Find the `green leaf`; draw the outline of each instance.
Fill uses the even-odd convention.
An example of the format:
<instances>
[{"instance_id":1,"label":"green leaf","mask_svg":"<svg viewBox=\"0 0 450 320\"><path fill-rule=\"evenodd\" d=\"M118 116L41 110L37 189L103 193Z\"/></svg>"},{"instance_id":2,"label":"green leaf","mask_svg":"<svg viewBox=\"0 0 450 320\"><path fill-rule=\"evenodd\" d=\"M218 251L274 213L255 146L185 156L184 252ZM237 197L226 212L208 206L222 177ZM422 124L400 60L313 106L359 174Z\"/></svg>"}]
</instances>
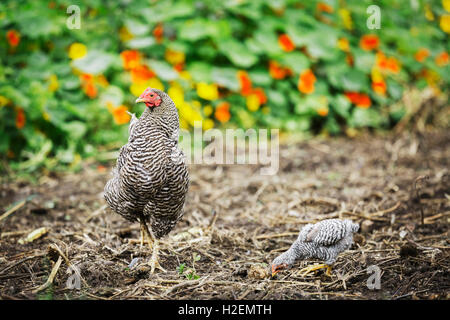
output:
<instances>
[{"instance_id":1,"label":"green leaf","mask_svg":"<svg viewBox=\"0 0 450 320\"><path fill-rule=\"evenodd\" d=\"M73 66L78 69L84 73L87 73L96 75L104 73L109 67L112 64L113 60L112 54L102 51L97 50L93 50L88 52L86 56L80 59L74 60L72 63Z\"/></svg>"},{"instance_id":2,"label":"green leaf","mask_svg":"<svg viewBox=\"0 0 450 320\"><path fill-rule=\"evenodd\" d=\"M147 34L150 30L150 26L147 24L141 23L140 21L133 19L126 19L125 21L125 25L129 32L135 36L139 36Z\"/></svg>"},{"instance_id":3,"label":"green leaf","mask_svg":"<svg viewBox=\"0 0 450 320\"><path fill-rule=\"evenodd\" d=\"M154 38L152 37L145 37L141 38L135 38L130 40L126 42L126 46L132 49L140 49L149 47L155 44L156 42Z\"/></svg>"},{"instance_id":4,"label":"green leaf","mask_svg":"<svg viewBox=\"0 0 450 320\"><path fill-rule=\"evenodd\" d=\"M233 91L239 90L239 83L237 77L237 70L233 68L223 68L213 67L211 77L212 81Z\"/></svg>"},{"instance_id":5,"label":"green leaf","mask_svg":"<svg viewBox=\"0 0 450 320\"><path fill-rule=\"evenodd\" d=\"M346 91L353 91L360 92L368 89L369 85L368 78L364 73L360 71L355 69L352 69L346 73L342 75L341 80L342 84L342 88Z\"/></svg>"},{"instance_id":6,"label":"green leaf","mask_svg":"<svg viewBox=\"0 0 450 320\"><path fill-rule=\"evenodd\" d=\"M351 102L343 95L336 95L332 100L330 105L333 110L339 115L346 119L350 116L349 112L351 107Z\"/></svg>"},{"instance_id":7,"label":"green leaf","mask_svg":"<svg viewBox=\"0 0 450 320\"><path fill-rule=\"evenodd\" d=\"M245 68L248 68L255 64L258 60L258 57L252 53L248 51L247 47L241 43L235 40L229 39L231 40L224 41L219 43L219 49L234 65Z\"/></svg>"},{"instance_id":8,"label":"green leaf","mask_svg":"<svg viewBox=\"0 0 450 320\"><path fill-rule=\"evenodd\" d=\"M149 60L148 63L150 67L158 76L160 78L163 80L169 81L174 80L178 78L178 72L174 71L171 65L163 61L153 60Z\"/></svg>"},{"instance_id":9,"label":"green leaf","mask_svg":"<svg viewBox=\"0 0 450 320\"><path fill-rule=\"evenodd\" d=\"M300 73L306 69L308 69L310 65L310 61L308 59L303 53L295 51L296 52L292 52L286 53L281 57L281 64L285 66L291 68L294 72L299 73Z\"/></svg>"},{"instance_id":10,"label":"green leaf","mask_svg":"<svg viewBox=\"0 0 450 320\"><path fill-rule=\"evenodd\" d=\"M187 71L191 74L192 78L195 82L205 82L210 83L212 78L212 69L211 65L206 63L200 62L194 62L187 66Z\"/></svg>"}]
</instances>

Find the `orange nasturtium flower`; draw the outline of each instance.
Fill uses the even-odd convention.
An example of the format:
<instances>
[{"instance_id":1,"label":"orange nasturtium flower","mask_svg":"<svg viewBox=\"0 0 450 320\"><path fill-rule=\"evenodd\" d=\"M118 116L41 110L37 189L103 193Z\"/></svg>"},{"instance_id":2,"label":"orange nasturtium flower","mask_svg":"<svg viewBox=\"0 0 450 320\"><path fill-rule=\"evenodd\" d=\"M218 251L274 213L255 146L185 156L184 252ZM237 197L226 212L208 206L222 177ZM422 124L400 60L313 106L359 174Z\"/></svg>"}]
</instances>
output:
<instances>
[{"instance_id":1,"label":"orange nasturtium flower","mask_svg":"<svg viewBox=\"0 0 450 320\"><path fill-rule=\"evenodd\" d=\"M140 65L140 59L139 52L135 50L126 50L120 53L123 63L124 69L129 70L135 68L139 65Z\"/></svg>"},{"instance_id":2,"label":"orange nasturtium flower","mask_svg":"<svg viewBox=\"0 0 450 320\"><path fill-rule=\"evenodd\" d=\"M295 48L295 46L290 37L286 34L281 34L278 39L278 42L283 51L289 52L294 50Z\"/></svg>"},{"instance_id":3,"label":"orange nasturtium flower","mask_svg":"<svg viewBox=\"0 0 450 320\"><path fill-rule=\"evenodd\" d=\"M318 109L317 110L318 115L323 116L321 117L326 117L328 115L329 111L328 107L321 107Z\"/></svg>"},{"instance_id":4,"label":"orange nasturtium flower","mask_svg":"<svg viewBox=\"0 0 450 320\"><path fill-rule=\"evenodd\" d=\"M400 68L399 64L396 58L392 57L387 58L382 52L378 52L376 55L376 66L381 70L386 70L390 72L395 74L399 72Z\"/></svg>"},{"instance_id":5,"label":"orange nasturtium flower","mask_svg":"<svg viewBox=\"0 0 450 320\"><path fill-rule=\"evenodd\" d=\"M439 66L444 66L449 63L449 54L447 52L443 52L439 54L438 54L435 59L435 63Z\"/></svg>"},{"instance_id":6,"label":"orange nasturtium flower","mask_svg":"<svg viewBox=\"0 0 450 320\"><path fill-rule=\"evenodd\" d=\"M95 85L94 80L94 76L90 74L81 74L80 77L81 83L83 90L88 97L92 99L96 97L98 92L97 88Z\"/></svg>"},{"instance_id":7,"label":"orange nasturtium flower","mask_svg":"<svg viewBox=\"0 0 450 320\"><path fill-rule=\"evenodd\" d=\"M229 111L230 105L228 102L221 102L221 103L217 105L214 116L215 116L216 119L221 122L224 123L229 121L231 117L231 115Z\"/></svg>"},{"instance_id":8,"label":"orange nasturtium flower","mask_svg":"<svg viewBox=\"0 0 450 320\"><path fill-rule=\"evenodd\" d=\"M423 62L430 54L429 50L425 48L421 48L416 52L414 58L415 56L416 61L421 62Z\"/></svg>"},{"instance_id":9,"label":"orange nasturtium flower","mask_svg":"<svg viewBox=\"0 0 450 320\"><path fill-rule=\"evenodd\" d=\"M350 101L358 107L363 108L368 108L371 106L371 102L370 98L367 94L354 92L349 92L345 93L345 95Z\"/></svg>"},{"instance_id":10,"label":"orange nasturtium flower","mask_svg":"<svg viewBox=\"0 0 450 320\"><path fill-rule=\"evenodd\" d=\"M316 78L312 71L309 69L307 69L300 74L298 84L298 90L303 93L305 94L309 94L313 92L314 92L314 84L316 80Z\"/></svg>"},{"instance_id":11,"label":"orange nasturtium flower","mask_svg":"<svg viewBox=\"0 0 450 320\"><path fill-rule=\"evenodd\" d=\"M252 83L250 78L247 72L242 70L238 71L237 75L240 85L240 91L242 96L246 96L252 93Z\"/></svg>"},{"instance_id":12,"label":"orange nasturtium flower","mask_svg":"<svg viewBox=\"0 0 450 320\"><path fill-rule=\"evenodd\" d=\"M333 7L332 7L329 5L325 3L321 2L318 2L320 3L317 3L317 10L323 12L332 13L334 11Z\"/></svg>"},{"instance_id":13,"label":"orange nasturtium flower","mask_svg":"<svg viewBox=\"0 0 450 320\"><path fill-rule=\"evenodd\" d=\"M15 121L17 129L21 129L25 126L26 120L25 114L22 108L17 108L16 121Z\"/></svg>"},{"instance_id":14,"label":"orange nasturtium flower","mask_svg":"<svg viewBox=\"0 0 450 320\"><path fill-rule=\"evenodd\" d=\"M145 65L139 65L132 69L131 70L131 75L132 81L133 83L137 83L144 82L155 76L155 74Z\"/></svg>"},{"instance_id":15,"label":"orange nasturtium flower","mask_svg":"<svg viewBox=\"0 0 450 320\"><path fill-rule=\"evenodd\" d=\"M254 94L258 96L260 104L265 104L267 101L267 96L265 94L264 90L261 88L255 88L254 90L253 88L252 94Z\"/></svg>"},{"instance_id":16,"label":"orange nasturtium flower","mask_svg":"<svg viewBox=\"0 0 450 320\"><path fill-rule=\"evenodd\" d=\"M164 30L163 26L160 22L154 29L153 32L152 32L158 43L161 43L162 41Z\"/></svg>"},{"instance_id":17,"label":"orange nasturtium flower","mask_svg":"<svg viewBox=\"0 0 450 320\"><path fill-rule=\"evenodd\" d=\"M386 84L384 80L379 80L381 81L376 81L372 82L372 89L377 93L381 95L385 95L386 91Z\"/></svg>"},{"instance_id":18,"label":"orange nasturtium flower","mask_svg":"<svg viewBox=\"0 0 450 320\"><path fill-rule=\"evenodd\" d=\"M18 31L14 30L9 30L6 35L8 42L11 47L17 47L20 42L20 34Z\"/></svg>"},{"instance_id":19,"label":"orange nasturtium flower","mask_svg":"<svg viewBox=\"0 0 450 320\"><path fill-rule=\"evenodd\" d=\"M280 64L273 60L270 60L269 63L269 72L273 79L283 79L288 75L290 74L290 70L281 66Z\"/></svg>"},{"instance_id":20,"label":"orange nasturtium flower","mask_svg":"<svg viewBox=\"0 0 450 320\"><path fill-rule=\"evenodd\" d=\"M369 51L375 49L377 49L379 45L379 39L377 35L370 34L368 35L363 35L360 40L360 47L364 50Z\"/></svg>"},{"instance_id":21,"label":"orange nasturtium flower","mask_svg":"<svg viewBox=\"0 0 450 320\"><path fill-rule=\"evenodd\" d=\"M119 125L128 123L129 122L131 117L130 116L127 112L127 107L123 105L122 105L115 108L112 108L111 112L113 116L114 120L115 123Z\"/></svg>"}]
</instances>

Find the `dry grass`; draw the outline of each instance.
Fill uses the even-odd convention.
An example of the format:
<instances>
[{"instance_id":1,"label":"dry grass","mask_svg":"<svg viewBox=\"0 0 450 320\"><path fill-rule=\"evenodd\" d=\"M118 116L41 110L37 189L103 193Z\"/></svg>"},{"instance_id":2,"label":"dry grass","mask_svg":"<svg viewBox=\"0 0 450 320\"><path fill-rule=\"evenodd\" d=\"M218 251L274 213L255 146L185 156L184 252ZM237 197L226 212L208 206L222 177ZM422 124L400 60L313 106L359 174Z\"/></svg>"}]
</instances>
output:
<instances>
[{"instance_id":1,"label":"dry grass","mask_svg":"<svg viewBox=\"0 0 450 320\"><path fill-rule=\"evenodd\" d=\"M102 191L110 170L87 163L81 173L64 175L51 174L42 176L36 185L21 181L4 182L0 188L2 213L17 205L0 223L0 296L5 299L32 299L41 298L64 299L314 299L449 299L449 239L448 234L450 182L449 175L450 135L446 132L416 136L388 137L363 137L356 139L317 140L285 145L281 148L280 171L276 176L260 176L258 166L190 166L191 184L184 218L161 244L161 264L168 272L151 275L145 262L151 254L147 246L139 247L139 224L132 224L103 208ZM306 277L298 275L298 269L313 261L298 262L292 269L278 274L275 280L265 276L270 261L294 241L302 225L332 217L349 218L361 223L363 230L357 234L352 249L342 254L333 268L333 276L329 278L321 271ZM365 284L368 278L367 267L374 264L382 269L381 290L369 290ZM82 277L80 290L66 288L66 282L72 275L73 265L79 269ZM18 240L39 227L47 227L47 234L29 243L19 244ZM36 195L20 207L20 201L31 195ZM183 275L177 269L181 264L185 265ZM420 223L422 211L425 224ZM416 180L423 175L429 178Z\"/></svg>"}]
</instances>

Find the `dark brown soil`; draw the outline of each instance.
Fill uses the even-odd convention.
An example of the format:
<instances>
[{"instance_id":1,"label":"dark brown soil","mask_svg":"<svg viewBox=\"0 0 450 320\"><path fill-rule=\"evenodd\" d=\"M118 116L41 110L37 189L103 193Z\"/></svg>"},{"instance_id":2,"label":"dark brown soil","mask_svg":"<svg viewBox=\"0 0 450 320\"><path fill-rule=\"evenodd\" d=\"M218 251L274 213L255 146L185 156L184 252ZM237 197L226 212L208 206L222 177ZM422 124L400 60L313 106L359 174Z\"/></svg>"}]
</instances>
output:
<instances>
[{"instance_id":1,"label":"dark brown soil","mask_svg":"<svg viewBox=\"0 0 450 320\"><path fill-rule=\"evenodd\" d=\"M139 225L130 223L108 210L97 210L104 205L102 190L109 176L109 168L87 162L79 173L42 175L35 184L11 178L0 185L0 215L22 200L27 199L24 205L0 222L0 297L4 299L412 299L448 299L450 290L448 221L450 217L450 133L446 131L417 136L407 135L396 137L365 136L354 139L316 139L305 142L284 144L280 151L280 169L276 176L260 176L258 166L239 165L225 166L192 165L190 169L191 183L184 218L161 244L160 263L168 272L150 273L147 263L152 251L146 246L140 247ZM300 261L294 267L271 278L268 271L271 260L291 245L303 224L332 217L350 218L360 223L361 229L351 250L341 254L333 269L331 279L321 270L304 277L297 273L301 268L319 261ZM381 270L380 289L369 289L367 284L372 264ZM48 233L32 242L21 244L17 242L41 226L47 228ZM53 282L45 289L40 288L47 280L59 256L63 256ZM70 288L76 268L82 275L80 289ZM142 258L130 267L130 262L137 257ZM422 226L421 211L425 217Z\"/></svg>"}]
</instances>

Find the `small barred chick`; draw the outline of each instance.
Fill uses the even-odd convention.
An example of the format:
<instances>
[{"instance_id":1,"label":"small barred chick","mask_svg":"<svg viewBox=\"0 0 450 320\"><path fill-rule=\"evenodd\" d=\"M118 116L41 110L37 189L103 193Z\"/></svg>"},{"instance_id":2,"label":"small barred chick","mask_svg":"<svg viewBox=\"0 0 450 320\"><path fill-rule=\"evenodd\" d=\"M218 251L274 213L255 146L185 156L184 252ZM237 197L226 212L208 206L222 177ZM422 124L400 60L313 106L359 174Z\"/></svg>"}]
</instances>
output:
<instances>
[{"instance_id":1,"label":"small barred chick","mask_svg":"<svg viewBox=\"0 0 450 320\"><path fill-rule=\"evenodd\" d=\"M325 264L307 267L299 271L303 276L315 270L323 268L327 268L327 275L331 276L331 265L335 263L337 256L342 252L350 248L353 242L353 234L359 230L359 225L354 223L350 220L331 219L327 219L314 224L307 224L301 230L297 239L288 250L274 259L272 263L272 277L281 270L285 269L293 265L296 260L314 258L324 260Z\"/></svg>"},{"instance_id":2,"label":"small barred chick","mask_svg":"<svg viewBox=\"0 0 450 320\"><path fill-rule=\"evenodd\" d=\"M189 178L184 155L178 146L179 130L179 120L176 106L172 100L165 92L148 87L136 101L145 103L146 109L139 119L133 114L130 122L128 143L123 146L120 150L116 166L112 172L112 177L107 183L104 189L104 196L107 203L112 210L130 221L139 221L141 225L141 245L144 241L145 234L152 249L152 257L150 262L152 274L157 267L163 270L158 263L158 239L168 234L182 217L185 198L188 190Z\"/></svg>"}]
</instances>

